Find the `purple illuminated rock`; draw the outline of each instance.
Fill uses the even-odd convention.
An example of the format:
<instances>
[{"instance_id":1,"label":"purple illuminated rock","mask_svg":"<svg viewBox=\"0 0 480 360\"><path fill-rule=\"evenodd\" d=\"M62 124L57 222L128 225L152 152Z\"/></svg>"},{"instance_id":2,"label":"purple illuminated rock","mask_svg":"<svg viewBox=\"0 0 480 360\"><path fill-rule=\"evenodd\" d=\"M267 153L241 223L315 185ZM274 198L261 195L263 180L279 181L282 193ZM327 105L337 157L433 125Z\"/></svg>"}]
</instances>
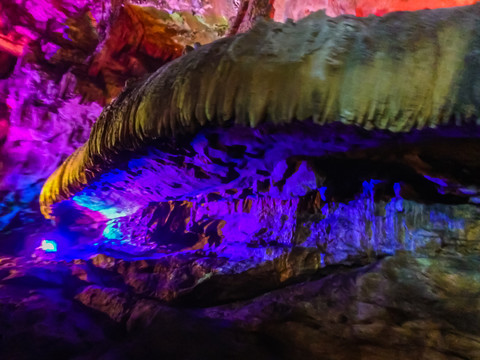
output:
<instances>
[{"instance_id":1,"label":"purple illuminated rock","mask_svg":"<svg viewBox=\"0 0 480 360\"><path fill-rule=\"evenodd\" d=\"M74 150L87 140L92 124L101 112L101 107L122 91L127 80L131 81L153 71L166 62L181 55L186 46L212 41L225 33L228 22L226 18L234 10L234 6L220 6L217 12L203 8L203 3L176 2L158 4L155 0L149 3L142 2L142 6L115 1L65 0L43 0L35 1L5 0L0 5L0 211L1 251L18 254L31 243L41 241L44 233L51 230L50 222L43 221L39 212L38 199L43 182ZM193 8L197 15L190 13ZM122 37L127 32L130 36Z\"/></svg>"}]
</instances>

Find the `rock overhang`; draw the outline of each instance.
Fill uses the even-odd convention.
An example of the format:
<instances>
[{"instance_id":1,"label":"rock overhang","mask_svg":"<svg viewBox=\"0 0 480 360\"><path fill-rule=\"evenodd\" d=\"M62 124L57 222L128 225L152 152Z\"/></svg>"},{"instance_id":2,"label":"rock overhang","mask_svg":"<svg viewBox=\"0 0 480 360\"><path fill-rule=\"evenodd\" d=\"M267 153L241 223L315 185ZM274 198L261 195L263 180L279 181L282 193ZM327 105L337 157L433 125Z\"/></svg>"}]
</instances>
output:
<instances>
[{"instance_id":1,"label":"rock overhang","mask_svg":"<svg viewBox=\"0 0 480 360\"><path fill-rule=\"evenodd\" d=\"M332 19L319 12L296 23L283 24L260 22L248 33L216 41L168 64L140 84L130 86L104 111L95 125L87 143L73 154L47 181L41 195L42 212L47 216L55 215L55 207L63 201L98 212L107 220L130 216L153 203L167 201L206 203L216 200L242 202L257 198L288 200L320 191L325 202L351 200L362 190L362 183L378 178L387 183L386 197L395 198L399 184L405 184L404 196L425 202L462 203L477 202L478 168L477 162L479 129L477 125L478 103L476 99L476 54L479 48L477 16L480 6L390 14L380 18L372 17L360 19L347 16Z\"/></svg>"}]
</instances>

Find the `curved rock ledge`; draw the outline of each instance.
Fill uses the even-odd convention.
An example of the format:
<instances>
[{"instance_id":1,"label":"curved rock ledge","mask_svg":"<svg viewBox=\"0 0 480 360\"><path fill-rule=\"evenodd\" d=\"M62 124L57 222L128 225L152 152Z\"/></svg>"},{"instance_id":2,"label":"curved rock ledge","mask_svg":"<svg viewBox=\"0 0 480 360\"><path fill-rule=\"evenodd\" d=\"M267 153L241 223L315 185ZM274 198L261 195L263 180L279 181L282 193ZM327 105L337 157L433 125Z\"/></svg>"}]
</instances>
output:
<instances>
[{"instance_id":1,"label":"curved rock ledge","mask_svg":"<svg viewBox=\"0 0 480 360\"><path fill-rule=\"evenodd\" d=\"M50 218L53 204L68 199L94 181L101 174L125 159L125 153L136 152L166 140L175 147L185 134L195 134L202 127L228 126L253 127L266 122L275 126L308 119L317 125L336 122L358 126L368 130L377 129L402 132L452 123L459 125L475 122L478 111L478 67L476 57L480 50L479 31L480 5L466 7L422 11L411 13L393 13L383 17L355 18L348 16L329 18L322 13L316 13L296 23L283 24L260 22L249 33L219 40L170 63L160 69L141 84L127 88L112 105L105 109L92 130L89 140L62 164L44 185L40 201L43 214Z\"/></svg>"}]
</instances>

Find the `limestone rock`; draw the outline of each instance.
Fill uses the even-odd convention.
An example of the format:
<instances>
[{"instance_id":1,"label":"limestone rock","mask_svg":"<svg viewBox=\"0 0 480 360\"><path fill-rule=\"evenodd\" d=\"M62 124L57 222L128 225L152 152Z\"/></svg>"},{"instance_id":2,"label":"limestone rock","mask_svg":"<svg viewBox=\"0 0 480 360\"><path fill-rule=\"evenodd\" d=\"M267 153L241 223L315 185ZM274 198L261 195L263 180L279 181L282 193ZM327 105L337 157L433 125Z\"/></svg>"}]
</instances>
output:
<instances>
[{"instance_id":1,"label":"limestone rock","mask_svg":"<svg viewBox=\"0 0 480 360\"><path fill-rule=\"evenodd\" d=\"M466 129L477 111L474 99L475 66L469 55L475 53L476 15L479 6L396 13L380 18L357 19L345 16L333 20L318 12L294 24L260 23L248 33L217 41L166 65L138 86L129 88L106 109L95 124L89 140L64 162L44 185L41 200L42 211L47 217L52 216L53 205L76 195L82 206L109 209L118 213L109 215L114 218L141 208L146 204L129 204L130 197L147 201L184 200L206 191L207 186L216 188L235 179L243 183L248 180L238 176L235 166L247 155L248 172L264 171L278 162L294 156L323 156L322 148L314 145L322 142L322 125L336 123L347 125L340 133L349 132L348 125L356 125L370 131L409 132L454 123ZM147 182L157 170L156 163L164 164L172 161L181 169L172 169L173 174L157 174L159 181L170 181L167 188L149 189L147 185L141 186L136 195L114 195L106 201L94 196L95 192L111 179L126 180L141 177L143 172ZM242 146L241 154L236 154L233 148L227 151L226 161L219 161L209 153L192 160L205 138L209 139L214 151L216 139L222 136L230 140L238 133L245 133L244 141L234 140L233 145ZM414 166L423 174L436 179L418 159L417 148L410 154L403 154L403 160ZM243 147L256 142L260 143L254 154L263 154L267 169L262 169ZM300 152L288 146L301 134L292 135L295 130L309 135L306 148ZM276 151L276 156L266 153L273 145L284 143L288 150ZM214 134L198 132L207 125L214 130ZM181 185L186 172L191 180L185 187ZM208 170L200 177L198 167ZM259 133L250 129L257 126L263 130ZM404 78L412 79L413 83L406 85ZM194 168L199 176L193 176Z\"/></svg>"}]
</instances>

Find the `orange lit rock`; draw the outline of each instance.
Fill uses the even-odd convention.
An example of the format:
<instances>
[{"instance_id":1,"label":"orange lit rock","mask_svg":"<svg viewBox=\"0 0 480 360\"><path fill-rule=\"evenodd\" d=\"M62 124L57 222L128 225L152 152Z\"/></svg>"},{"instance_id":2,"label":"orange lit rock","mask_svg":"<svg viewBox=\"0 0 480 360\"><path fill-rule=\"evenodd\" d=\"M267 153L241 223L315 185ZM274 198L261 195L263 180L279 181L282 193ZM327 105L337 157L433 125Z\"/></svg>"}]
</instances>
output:
<instances>
[{"instance_id":1,"label":"orange lit rock","mask_svg":"<svg viewBox=\"0 0 480 360\"><path fill-rule=\"evenodd\" d=\"M126 5L119 9L119 14L110 26L110 30L100 51L95 55L88 72L90 77L103 80L106 84L106 94L107 102L121 91L127 79L140 77L155 70L160 66L169 61L182 55L187 45L192 47L195 43L204 44L214 41L226 31L227 26L226 19L212 16L205 18L195 16L188 12L175 13L171 14L153 7L148 7L133 5Z\"/></svg>"}]
</instances>

